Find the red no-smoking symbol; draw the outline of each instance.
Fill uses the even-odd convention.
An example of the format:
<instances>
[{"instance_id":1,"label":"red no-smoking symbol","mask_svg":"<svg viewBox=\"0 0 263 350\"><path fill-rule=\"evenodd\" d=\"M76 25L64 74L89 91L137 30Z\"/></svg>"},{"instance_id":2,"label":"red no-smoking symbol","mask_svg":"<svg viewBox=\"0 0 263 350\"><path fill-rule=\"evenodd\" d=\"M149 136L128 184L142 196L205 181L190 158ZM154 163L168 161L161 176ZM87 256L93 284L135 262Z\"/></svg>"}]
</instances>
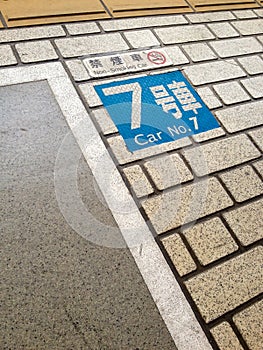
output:
<instances>
[{"instance_id":1,"label":"red no-smoking symbol","mask_svg":"<svg viewBox=\"0 0 263 350\"><path fill-rule=\"evenodd\" d=\"M166 61L166 57L160 52L156 51L152 51L148 53L147 57L149 61L155 64L160 65L165 63Z\"/></svg>"}]
</instances>

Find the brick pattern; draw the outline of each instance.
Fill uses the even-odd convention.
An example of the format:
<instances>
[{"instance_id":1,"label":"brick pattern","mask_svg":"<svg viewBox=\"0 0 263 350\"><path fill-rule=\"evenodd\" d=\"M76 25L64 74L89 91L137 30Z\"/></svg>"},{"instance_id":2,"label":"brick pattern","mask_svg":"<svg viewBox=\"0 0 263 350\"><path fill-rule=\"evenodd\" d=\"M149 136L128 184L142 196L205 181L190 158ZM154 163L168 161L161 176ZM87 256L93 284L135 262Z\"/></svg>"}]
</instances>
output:
<instances>
[{"instance_id":1,"label":"brick pattern","mask_svg":"<svg viewBox=\"0 0 263 350\"><path fill-rule=\"evenodd\" d=\"M262 256L261 244L263 236L262 208L263 148L262 140L263 108L263 27L263 9L254 9L146 17L52 25L15 29L0 29L0 68L58 59L63 61L71 79L75 81L93 120L120 167L122 175L141 205L169 258L176 270L182 284L187 288L194 303L220 350L243 349L242 343L246 343L246 348L261 349L260 330L259 310L262 306L258 301L250 306L251 299L256 298L262 291L260 260ZM156 72L180 69L196 88L198 93L219 121L222 127L197 135L132 153L128 151L116 128L95 92L94 85L105 81L92 79L82 61L97 54L117 54L125 51L164 46L173 63L174 67ZM119 76L113 80L128 78ZM242 335L241 344L238 333ZM142 74L153 74L149 71Z\"/></svg>"},{"instance_id":2,"label":"brick pattern","mask_svg":"<svg viewBox=\"0 0 263 350\"><path fill-rule=\"evenodd\" d=\"M241 304L262 293L263 275L262 276L263 253L263 247L260 246L236 257L231 259L226 262L196 276L186 281L186 285L206 322L209 322L226 313L232 310Z\"/></svg>"}]
</instances>

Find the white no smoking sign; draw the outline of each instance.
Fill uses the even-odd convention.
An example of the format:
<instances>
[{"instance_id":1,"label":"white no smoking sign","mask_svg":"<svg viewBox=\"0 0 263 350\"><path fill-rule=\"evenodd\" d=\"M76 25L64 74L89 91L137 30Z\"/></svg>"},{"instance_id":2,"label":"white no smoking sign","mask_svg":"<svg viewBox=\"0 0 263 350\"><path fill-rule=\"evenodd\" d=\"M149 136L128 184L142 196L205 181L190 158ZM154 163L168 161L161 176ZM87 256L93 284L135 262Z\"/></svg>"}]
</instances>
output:
<instances>
[{"instance_id":1,"label":"white no smoking sign","mask_svg":"<svg viewBox=\"0 0 263 350\"><path fill-rule=\"evenodd\" d=\"M172 65L172 62L164 48L160 48L155 50L131 51L127 53L123 53L111 55L90 57L84 60L84 65L88 68L89 74L93 77L103 77L132 72L163 67Z\"/></svg>"}]
</instances>

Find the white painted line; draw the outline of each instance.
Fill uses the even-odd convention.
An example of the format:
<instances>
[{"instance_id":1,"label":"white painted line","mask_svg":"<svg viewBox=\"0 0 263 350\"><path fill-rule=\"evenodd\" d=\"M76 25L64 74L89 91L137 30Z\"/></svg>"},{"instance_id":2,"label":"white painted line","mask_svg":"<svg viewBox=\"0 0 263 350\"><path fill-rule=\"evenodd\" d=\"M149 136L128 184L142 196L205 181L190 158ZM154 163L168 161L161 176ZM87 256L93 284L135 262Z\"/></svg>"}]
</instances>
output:
<instances>
[{"instance_id":1,"label":"white painted line","mask_svg":"<svg viewBox=\"0 0 263 350\"><path fill-rule=\"evenodd\" d=\"M42 80L47 80L66 119L78 143L114 217L131 252L149 290L170 333L176 345L179 350L211 350L212 348L207 339L180 287L163 256L150 231L113 162L71 82L61 64L57 62L27 67L9 68L0 71L0 86L10 85ZM122 202L117 203L112 197L112 189L109 190L108 182L105 182L105 176L98 164L103 161L104 168L111 174L112 185L117 193L123 196Z\"/></svg>"}]
</instances>

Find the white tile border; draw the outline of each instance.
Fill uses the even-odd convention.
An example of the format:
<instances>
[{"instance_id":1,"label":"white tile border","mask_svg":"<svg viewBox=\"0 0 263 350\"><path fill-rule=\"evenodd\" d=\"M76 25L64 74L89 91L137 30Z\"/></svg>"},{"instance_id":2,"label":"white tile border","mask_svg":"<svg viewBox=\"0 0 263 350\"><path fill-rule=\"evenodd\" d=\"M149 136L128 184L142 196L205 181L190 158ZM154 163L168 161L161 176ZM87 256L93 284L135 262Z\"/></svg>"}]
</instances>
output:
<instances>
[{"instance_id":1,"label":"white tile border","mask_svg":"<svg viewBox=\"0 0 263 350\"><path fill-rule=\"evenodd\" d=\"M35 66L0 69L0 86L5 86L43 80L47 80L52 90L64 116L77 141L88 164L92 171L94 176L117 223L146 284L173 339L178 350L211 350L212 348L207 339L180 287L161 252L137 206L129 192L89 116L61 63L56 62L36 65ZM122 202L118 202L118 209L115 202L112 198L112 191L108 190L103 174L97 171L98 164L102 159L107 170L111 174L114 190L121 193L123 197ZM81 124L81 127L76 127Z\"/></svg>"}]
</instances>

